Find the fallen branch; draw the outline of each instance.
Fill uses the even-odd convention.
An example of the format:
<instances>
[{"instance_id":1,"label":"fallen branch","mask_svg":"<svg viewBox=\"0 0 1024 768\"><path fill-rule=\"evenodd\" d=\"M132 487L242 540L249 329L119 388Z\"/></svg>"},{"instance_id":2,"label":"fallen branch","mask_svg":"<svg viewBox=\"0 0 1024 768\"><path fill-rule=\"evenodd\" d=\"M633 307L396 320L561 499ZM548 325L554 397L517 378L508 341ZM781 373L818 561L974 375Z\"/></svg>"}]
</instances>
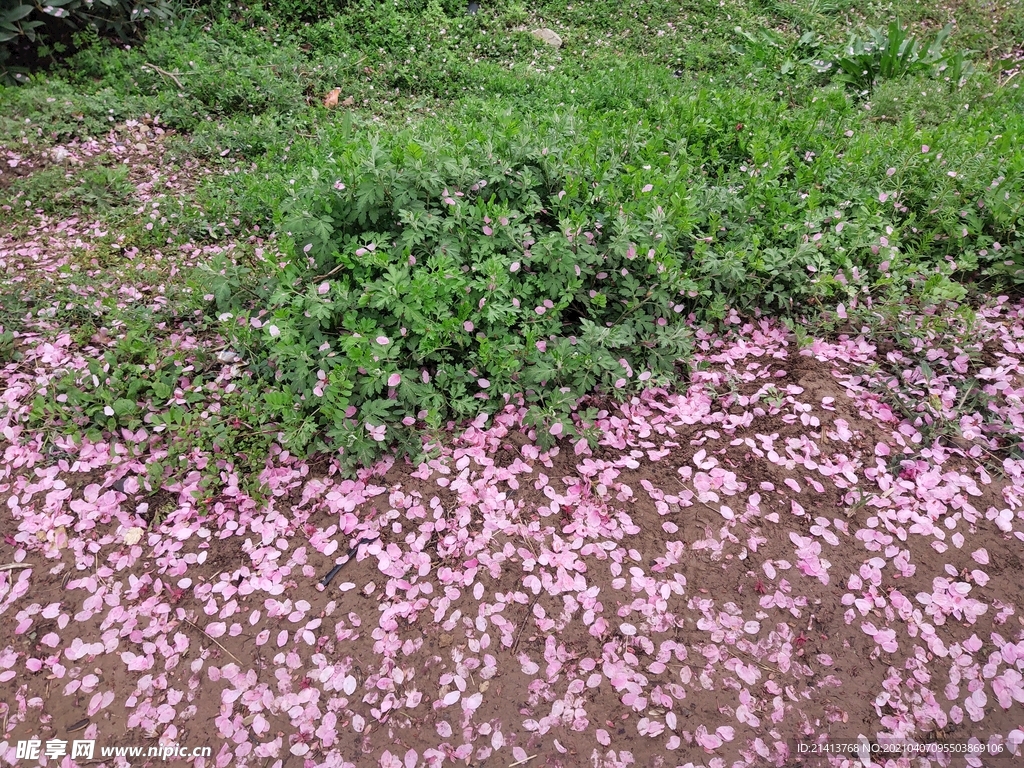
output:
<instances>
[{"instance_id":1,"label":"fallen branch","mask_svg":"<svg viewBox=\"0 0 1024 768\"><path fill-rule=\"evenodd\" d=\"M345 264L339 264L333 269L327 273L321 276L315 277L312 282L317 282L321 280L325 279L333 275L345 267Z\"/></svg>"},{"instance_id":2,"label":"fallen branch","mask_svg":"<svg viewBox=\"0 0 1024 768\"><path fill-rule=\"evenodd\" d=\"M150 63L145 63L141 67L151 69L159 74L172 80L173 80L180 90L184 90L184 87L178 78L179 73L173 73L162 69Z\"/></svg>"}]
</instances>

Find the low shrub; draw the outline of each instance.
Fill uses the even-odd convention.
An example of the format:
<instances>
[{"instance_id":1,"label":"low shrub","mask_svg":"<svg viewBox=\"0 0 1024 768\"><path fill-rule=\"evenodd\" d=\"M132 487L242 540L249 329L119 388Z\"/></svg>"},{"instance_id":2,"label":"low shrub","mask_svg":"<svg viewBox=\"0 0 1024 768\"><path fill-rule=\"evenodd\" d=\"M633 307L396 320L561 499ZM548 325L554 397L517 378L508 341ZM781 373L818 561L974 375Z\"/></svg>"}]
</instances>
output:
<instances>
[{"instance_id":1,"label":"low shrub","mask_svg":"<svg viewBox=\"0 0 1024 768\"><path fill-rule=\"evenodd\" d=\"M416 423L440 427L447 418L466 418L522 392L550 437L576 434L568 410L585 393L670 381L692 337L682 301L696 290L670 216L638 178L610 156L601 175L576 175L550 134L522 127L490 140L470 131L455 136L399 134L388 141L370 140L342 150L296 191L278 225L292 240L295 257L278 271L266 295L267 306L245 318L232 318L233 334L266 381L265 407L289 432L288 446L301 449L319 435L363 459ZM230 283L223 277L214 290L222 310L235 309Z\"/></svg>"}]
</instances>

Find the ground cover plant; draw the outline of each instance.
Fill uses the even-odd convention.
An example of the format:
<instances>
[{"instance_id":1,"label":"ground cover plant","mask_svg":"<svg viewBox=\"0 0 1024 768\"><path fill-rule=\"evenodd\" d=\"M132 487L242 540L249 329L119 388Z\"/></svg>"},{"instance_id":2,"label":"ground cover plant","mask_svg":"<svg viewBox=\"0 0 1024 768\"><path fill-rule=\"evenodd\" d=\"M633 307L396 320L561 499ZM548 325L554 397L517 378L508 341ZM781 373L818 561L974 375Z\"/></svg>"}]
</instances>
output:
<instances>
[{"instance_id":1,"label":"ground cover plant","mask_svg":"<svg viewBox=\"0 0 1024 768\"><path fill-rule=\"evenodd\" d=\"M101 22L29 57L19 30L17 86L0 87L0 263L5 271L0 314L0 502L0 614L11 620L0 638L0 761L47 763L124 765L101 748L210 747L210 755L175 753L190 765L793 765L800 746L830 738L878 744L869 765L985 765L1018 753L1024 740L1024 640L1020 587L1022 420L1020 365L1024 142L1019 77L1024 16L1008 1L987 8L771 3L547 3L530 6L427 2L170 6L123 38ZM49 741L96 740L90 758L45 754ZM531 35L541 27L559 34L559 48Z\"/></svg>"}]
</instances>

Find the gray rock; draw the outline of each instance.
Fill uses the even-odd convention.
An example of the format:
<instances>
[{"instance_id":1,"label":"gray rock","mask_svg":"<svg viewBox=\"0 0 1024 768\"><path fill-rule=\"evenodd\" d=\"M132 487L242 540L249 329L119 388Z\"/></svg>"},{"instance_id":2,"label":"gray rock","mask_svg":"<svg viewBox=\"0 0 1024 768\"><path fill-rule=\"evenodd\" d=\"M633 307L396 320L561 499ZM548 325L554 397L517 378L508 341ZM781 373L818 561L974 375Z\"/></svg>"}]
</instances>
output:
<instances>
[{"instance_id":1,"label":"gray rock","mask_svg":"<svg viewBox=\"0 0 1024 768\"><path fill-rule=\"evenodd\" d=\"M560 48L562 44L562 40L558 34L549 28L538 28L531 33L534 37L551 46L556 48Z\"/></svg>"}]
</instances>

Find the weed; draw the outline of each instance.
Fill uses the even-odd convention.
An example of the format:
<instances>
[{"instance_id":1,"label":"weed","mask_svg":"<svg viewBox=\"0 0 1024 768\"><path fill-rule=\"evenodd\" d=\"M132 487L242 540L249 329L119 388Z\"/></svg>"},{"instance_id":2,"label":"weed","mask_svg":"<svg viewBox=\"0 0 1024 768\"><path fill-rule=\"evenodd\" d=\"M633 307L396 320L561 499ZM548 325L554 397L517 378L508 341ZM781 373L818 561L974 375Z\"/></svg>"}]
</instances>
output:
<instances>
[{"instance_id":1,"label":"weed","mask_svg":"<svg viewBox=\"0 0 1024 768\"><path fill-rule=\"evenodd\" d=\"M843 72L841 79L859 93L869 93L880 81L897 79L921 73L943 73L953 88L960 88L973 71L966 59L966 52L943 55L943 48L953 26L949 23L930 40L919 40L911 36L899 20L893 20L885 31L870 27L866 39L853 34L843 54L835 59L835 64Z\"/></svg>"}]
</instances>

